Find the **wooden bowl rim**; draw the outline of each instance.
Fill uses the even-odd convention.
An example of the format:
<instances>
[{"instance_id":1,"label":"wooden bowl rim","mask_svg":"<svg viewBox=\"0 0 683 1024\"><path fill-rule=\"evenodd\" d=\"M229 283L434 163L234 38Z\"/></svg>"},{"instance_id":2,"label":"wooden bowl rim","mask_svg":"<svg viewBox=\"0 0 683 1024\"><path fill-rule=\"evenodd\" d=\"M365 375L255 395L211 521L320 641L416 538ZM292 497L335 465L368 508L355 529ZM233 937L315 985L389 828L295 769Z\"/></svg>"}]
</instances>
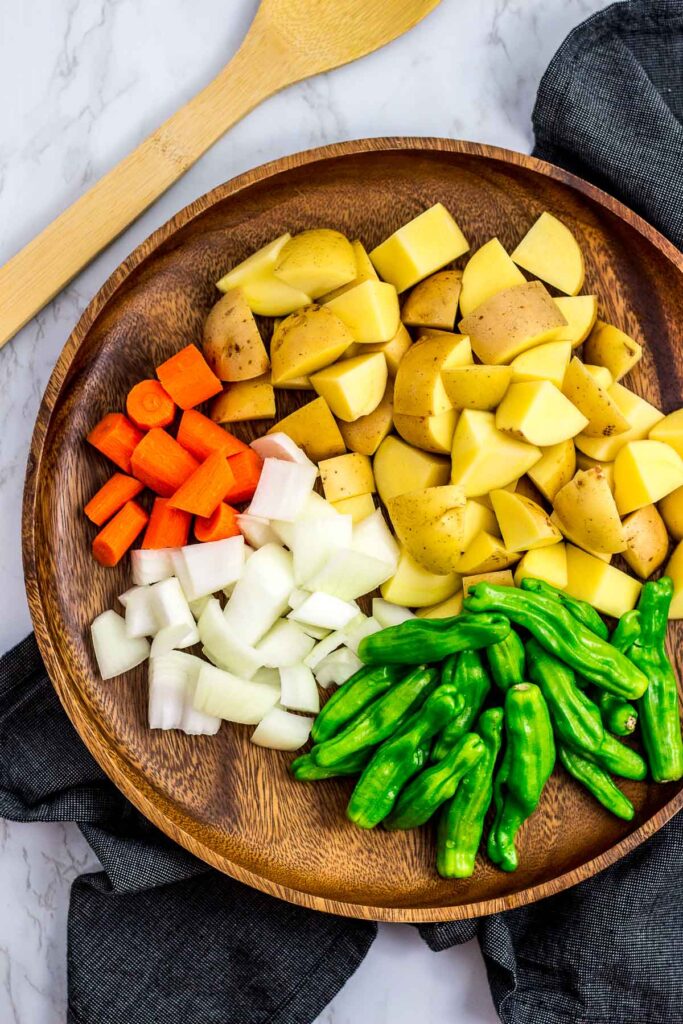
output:
<instances>
[{"instance_id":1,"label":"wooden bowl rim","mask_svg":"<svg viewBox=\"0 0 683 1024\"><path fill-rule=\"evenodd\" d=\"M657 831L683 807L683 789L636 830L602 854L557 877L511 894L476 902L436 907L387 907L340 901L314 895L264 878L221 855L170 819L152 797L156 792L126 760L122 751L113 747L99 725L88 716L86 703L79 689L71 684L68 667L63 663L51 632L37 580L36 561L36 504L40 483L44 444L61 390L79 347L108 301L134 270L174 234L219 201L278 174L318 162L372 152L449 153L495 161L539 173L576 190L607 209L652 243L683 273L683 253L632 210L597 187L559 167L529 155L484 144L433 137L380 137L345 142L307 150L270 161L231 179L192 202L144 240L114 271L89 303L66 342L48 382L37 417L28 458L23 501L22 532L23 562L29 606L39 648L53 685L70 720L98 764L131 803L166 835L208 864L239 881L274 896L308 908L355 918L390 922L421 923L464 919L488 915L532 903L587 879L617 861Z\"/></svg>"}]
</instances>

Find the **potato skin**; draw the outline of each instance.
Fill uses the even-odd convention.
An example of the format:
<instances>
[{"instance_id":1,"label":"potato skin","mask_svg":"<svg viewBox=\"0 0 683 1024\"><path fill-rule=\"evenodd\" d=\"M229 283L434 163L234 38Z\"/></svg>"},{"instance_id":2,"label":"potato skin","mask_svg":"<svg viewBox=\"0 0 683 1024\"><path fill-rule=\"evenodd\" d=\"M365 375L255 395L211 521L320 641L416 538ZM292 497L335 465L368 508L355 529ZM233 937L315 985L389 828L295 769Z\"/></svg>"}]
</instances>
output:
<instances>
[{"instance_id":1,"label":"potato skin","mask_svg":"<svg viewBox=\"0 0 683 1024\"><path fill-rule=\"evenodd\" d=\"M253 379L265 373L270 367L269 359L253 315L240 288L235 288L227 291L212 308L204 324L203 339L203 354L210 367L221 380L232 382Z\"/></svg>"},{"instance_id":2,"label":"potato skin","mask_svg":"<svg viewBox=\"0 0 683 1024\"><path fill-rule=\"evenodd\" d=\"M646 579L662 565L667 558L669 547L669 539L665 523L654 505L648 505L628 515L623 522L627 546L623 556L630 568L642 579Z\"/></svg>"}]
</instances>

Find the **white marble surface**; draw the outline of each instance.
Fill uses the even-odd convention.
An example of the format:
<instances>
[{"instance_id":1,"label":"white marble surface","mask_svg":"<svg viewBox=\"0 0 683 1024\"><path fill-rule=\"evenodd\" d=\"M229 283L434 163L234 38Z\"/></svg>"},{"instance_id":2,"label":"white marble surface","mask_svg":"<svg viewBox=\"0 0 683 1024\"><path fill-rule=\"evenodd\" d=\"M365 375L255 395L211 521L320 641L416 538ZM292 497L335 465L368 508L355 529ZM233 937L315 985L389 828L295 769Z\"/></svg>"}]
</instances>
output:
<instances>
[{"instance_id":1,"label":"white marble surface","mask_svg":"<svg viewBox=\"0 0 683 1024\"><path fill-rule=\"evenodd\" d=\"M23 584L20 548L20 508L23 474L32 427L45 382L71 327L93 293L129 251L182 206L231 176L282 154L343 139L386 134L436 135L466 138L528 151L532 145L530 115L539 78L558 45L572 27L605 4L600 0L447 0L409 35L356 64L295 87L270 100L243 121L27 327L0 354L0 652L19 640L30 628ZM0 263L5 260L209 79L235 49L257 4L248 0L52 0L48 3L4 3L0 25ZM73 825L18 825L0 821L0 1020L5 1024L61 1024L65 1018L65 935L69 886L74 877L97 862ZM320 1018L321 1024L447 1024L489 1024L496 1020L479 953L473 944L436 955L428 951L413 928L385 926L364 964Z\"/></svg>"}]
</instances>

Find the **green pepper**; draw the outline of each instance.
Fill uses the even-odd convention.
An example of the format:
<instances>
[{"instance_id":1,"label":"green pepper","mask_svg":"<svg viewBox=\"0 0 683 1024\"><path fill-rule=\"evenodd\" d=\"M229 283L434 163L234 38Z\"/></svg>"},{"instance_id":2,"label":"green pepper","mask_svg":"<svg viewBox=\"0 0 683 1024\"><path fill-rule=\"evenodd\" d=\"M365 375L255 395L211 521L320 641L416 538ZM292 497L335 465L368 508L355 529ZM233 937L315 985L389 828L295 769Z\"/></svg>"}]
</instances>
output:
<instances>
[{"instance_id":1,"label":"green pepper","mask_svg":"<svg viewBox=\"0 0 683 1024\"><path fill-rule=\"evenodd\" d=\"M505 699L505 726L507 743L503 760L494 780L493 795L496 814L488 839L487 849L490 859L504 870L513 872L518 865L518 856L515 845L515 837L522 824L536 809L544 787L553 770L555 759L555 746L549 712L540 688L533 684L524 683L515 685L508 690Z\"/></svg>"},{"instance_id":2,"label":"green pepper","mask_svg":"<svg viewBox=\"0 0 683 1024\"><path fill-rule=\"evenodd\" d=\"M382 743L363 772L351 796L347 809L347 817L358 826L364 828L373 828L389 814L403 786L425 763L424 745L462 708L463 700L453 685L442 685L427 698L422 706L394 736Z\"/></svg>"},{"instance_id":3,"label":"green pepper","mask_svg":"<svg viewBox=\"0 0 683 1024\"><path fill-rule=\"evenodd\" d=\"M480 653L473 650L463 652L456 661L456 656L451 656L445 664L450 667L444 670L444 677L447 671L457 690L464 699L464 707L446 726L434 745L431 757L436 762L446 755L457 741L470 729L477 718L491 688L491 683Z\"/></svg>"},{"instance_id":4,"label":"green pepper","mask_svg":"<svg viewBox=\"0 0 683 1024\"><path fill-rule=\"evenodd\" d=\"M530 639L526 649L529 678L540 687L549 709L552 721L559 738L565 743L581 750L595 752L599 750L604 740L604 728L599 709L576 685L574 674L571 669L546 651L536 640Z\"/></svg>"},{"instance_id":5,"label":"green pepper","mask_svg":"<svg viewBox=\"0 0 683 1024\"><path fill-rule=\"evenodd\" d=\"M634 808L631 802L615 784L608 774L600 767L570 748L560 744L558 748L558 755L567 772L580 782L602 805L613 814L625 820L631 820L634 816Z\"/></svg>"},{"instance_id":6,"label":"green pepper","mask_svg":"<svg viewBox=\"0 0 683 1024\"><path fill-rule=\"evenodd\" d=\"M438 762L420 773L402 792L393 811L385 821L385 827L390 830L409 829L422 825L436 812L441 805L452 797L456 790L460 781L485 754L485 747L481 737L473 733L466 733L445 757Z\"/></svg>"},{"instance_id":7,"label":"green pepper","mask_svg":"<svg viewBox=\"0 0 683 1024\"><path fill-rule=\"evenodd\" d=\"M532 593L482 582L471 588L465 602L467 609L473 612L499 612L509 617L516 625L526 628L543 647L595 684L617 695L632 698L641 697L647 687L647 678L633 663L615 648L577 621L560 602Z\"/></svg>"},{"instance_id":8,"label":"green pepper","mask_svg":"<svg viewBox=\"0 0 683 1024\"><path fill-rule=\"evenodd\" d=\"M311 733L312 738L317 744L328 739L349 723L353 718L369 704L399 681L406 673L406 669L399 666L365 666L359 670L328 699L316 717Z\"/></svg>"},{"instance_id":9,"label":"green pepper","mask_svg":"<svg viewBox=\"0 0 683 1024\"><path fill-rule=\"evenodd\" d=\"M325 769L317 765L310 752L299 756L290 765L290 770L296 781L314 781L327 779L340 776L347 776L359 774L363 771L371 755L370 751L362 750L339 763L333 768Z\"/></svg>"},{"instance_id":10,"label":"green pepper","mask_svg":"<svg viewBox=\"0 0 683 1024\"><path fill-rule=\"evenodd\" d=\"M512 685L523 682L525 678L525 655L524 646L517 632L511 629L507 636L499 643L490 645L486 651L489 666L494 683L504 692Z\"/></svg>"},{"instance_id":11,"label":"green pepper","mask_svg":"<svg viewBox=\"0 0 683 1024\"><path fill-rule=\"evenodd\" d=\"M598 751L592 752L582 750L578 752L611 773L626 778L641 781L647 776L647 766L643 758L638 753L619 741L616 737L605 731L603 742Z\"/></svg>"},{"instance_id":12,"label":"green pepper","mask_svg":"<svg viewBox=\"0 0 683 1024\"><path fill-rule=\"evenodd\" d=\"M437 836L437 870L443 878L469 878L474 871L476 857L483 831L485 817L492 799L493 775L497 758L501 747L504 713L502 708L495 707L485 711L478 720L475 731L480 737L484 745L484 754L461 780L454 796L441 812Z\"/></svg>"},{"instance_id":13,"label":"green pepper","mask_svg":"<svg viewBox=\"0 0 683 1024\"><path fill-rule=\"evenodd\" d=\"M633 704L597 688L592 689L591 698L600 710L605 727L611 732L619 736L626 736L632 734L635 730L639 714Z\"/></svg>"},{"instance_id":14,"label":"green pepper","mask_svg":"<svg viewBox=\"0 0 683 1024\"><path fill-rule=\"evenodd\" d=\"M461 615L442 619L426 619L414 618L400 624L386 628L363 639L359 647L359 656L364 662L374 664L400 664L407 665L440 661L450 654L462 651L483 648L504 638L510 630L509 622L502 615Z\"/></svg>"},{"instance_id":15,"label":"green pepper","mask_svg":"<svg viewBox=\"0 0 683 1024\"><path fill-rule=\"evenodd\" d=\"M610 643L620 651L626 654L631 646L640 636L641 631L640 614L637 608L623 614L619 620L614 630L610 639Z\"/></svg>"},{"instance_id":16,"label":"green pepper","mask_svg":"<svg viewBox=\"0 0 683 1024\"><path fill-rule=\"evenodd\" d=\"M381 742L391 736L422 703L439 682L438 668L422 665L417 667L399 683L395 685L371 704L351 721L348 726L336 735L314 747L311 753L316 764L325 768L334 767L349 756Z\"/></svg>"},{"instance_id":17,"label":"green pepper","mask_svg":"<svg viewBox=\"0 0 683 1024\"><path fill-rule=\"evenodd\" d=\"M567 611L579 622L585 627L606 641L609 635L607 627L596 609L587 602L573 597L561 590L542 580L530 577L522 580L521 585L522 589L560 602Z\"/></svg>"},{"instance_id":18,"label":"green pepper","mask_svg":"<svg viewBox=\"0 0 683 1024\"><path fill-rule=\"evenodd\" d=\"M649 679L649 686L639 703L641 729L644 745L653 779L658 782L674 781L683 777L683 746L676 677L665 647L669 608L673 593L673 581L664 575L658 581L645 583L642 589L638 606L640 615L641 635L628 650L628 656Z\"/></svg>"}]
</instances>

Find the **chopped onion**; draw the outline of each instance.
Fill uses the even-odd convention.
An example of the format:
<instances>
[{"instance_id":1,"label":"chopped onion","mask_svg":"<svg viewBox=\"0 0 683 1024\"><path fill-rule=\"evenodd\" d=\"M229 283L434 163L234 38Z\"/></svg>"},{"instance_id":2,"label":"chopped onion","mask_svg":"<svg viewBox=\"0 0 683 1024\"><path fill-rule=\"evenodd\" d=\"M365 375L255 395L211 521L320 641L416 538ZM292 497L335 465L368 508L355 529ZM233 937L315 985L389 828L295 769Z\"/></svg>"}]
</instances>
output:
<instances>
[{"instance_id":1,"label":"chopped onion","mask_svg":"<svg viewBox=\"0 0 683 1024\"><path fill-rule=\"evenodd\" d=\"M291 522L297 518L314 486L318 470L313 464L302 465L273 458L266 458L263 464L259 481L250 506L252 515Z\"/></svg>"},{"instance_id":2,"label":"chopped onion","mask_svg":"<svg viewBox=\"0 0 683 1024\"><path fill-rule=\"evenodd\" d=\"M127 635L132 638L154 636L160 628L153 588L152 586L139 586L129 590L119 597L119 602L125 607L125 619Z\"/></svg>"},{"instance_id":3,"label":"chopped onion","mask_svg":"<svg viewBox=\"0 0 683 1024\"><path fill-rule=\"evenodd\" d=\"M294 588L290 594L288 600L289 607L292 609L296 609L300 605L310 596L309 592L300 588Z\"/></svg>"},{"instance_id":4,"label":"chopped onion","mask_svg":"<svg viewBox=\"0 0 683 1024\"><path fill-rule=\"evenodd\" d=\"M343 549L334 553L319 572L306 582L306 589L313 591L319 590L347 601L357 598L373 591L394 574L395 566L351 549Z\"/></svg>"},{"instance_id":5,"label":"chopped onion","mask_svg":"<svg viewBox=\"0 0 683 1024\"><path fill-rule=\"evenodd\" d=\"M392 566L392 575L397 569L399 557L399 547L381 512L378 508L375 512L354 525L351 546L353 550L377 560L385 562Z\"/></svg>"},{"instance_id":6,"label":"chopped onion","mask_svg":"<svg viewBox=\"0 0 683 1024\"><path fill-rule=\"evenodd\" d=\"M313 718L292 714L279 708L272 708L263 718L251 736L251 741L257 745L273 749L287 751L294 751L305 745L309 737L313 724Z\"/></svg>"},{"instance_id":7,"label":"chopped onion","mask_svg":"<svg viewBox=\"0 0 683 1024\"><path fill-rule=\"evenodd\" d=\"M359 615L356 606L331 595L318 591L313 593L300 605L289 613L288 618L298 622L306 623L330 629L342 629Z\"/></svg>"},{"instance_id":8,"label":"chopped onion","mask_svg":"<svg viewBox=\"0 0 683 1024\"><path fill-rule=\"evenodd\" d=\"M351 515L337 515L333 517L328 515L306 518L295 523L292 539L292 548L294 564L294 573L296 584L303 584L322 568L330 556L337 550L350 547L352 543L352 531L353 525Z\"/></svg>"},{"instance_id":9,"label":"chopped onion","mask_svg":"<svg viewBox=\"0 0 683 1024\"><path fill-rule=\"evenodd\" d=\"M244 538L240 535L218 541L186 546L173 552L172 559L174 569L188 601L193 601L218 591L240 578L245 562Z\"/></svg>"},{"instance_id":10,"label":"chopped onion","mask_svg":"<svg viewBox=\"0 0 683 1024\"><path fill-rule=\"evenodd\" d=\"M250 445L262 459L273 458L296 463L306 466L313 466L314 464L305 453L288 435L282 432L275 432L252 441Z\"/></svg>"},{"instance_id":11,"label":"chopped onion","mask_svg":"<svg viewBox=\"0 0 683 1024\"><path fill-rule=\"evenodd\" d=\"M294 665L302 662L314 647L315 641L296 623L280 618L258 644L256 649L265 667L276 668Z\"/></svg>"},{"instance_id":12,"label":"chopped onion","mask_svg":"<svg viewBox=\"0 0 683 1024\"><path fill-rule=\"evenodd\" d=\"M265 683L258 683L241 678L229 672L204 664L200 672L194 697L194 706L196 710L227 720L243 724L257 724L270 709L277 703L280 693L279 685L275 686Z\"/></svg>"},{"instance_id":13,"label":"chopped onion","mask_svg":"<svg viewBox=\"0 0 683 1024\"><path fill-rule=\"evenodd\" d=\"M258 550L249 560L240 579L237 583L225 609L225 620L231 631L246 644L254 644L261 639L287 609L289 596L294 587L292 555L283 548L274 544L268 544Z\"/></svg>"},{"instance_id":14,"label":"chopped onion","mask_svg":"<svg viewBox=\"0 0 683 1024\"><path fill-rule=\"evenodd\" d=\"M269 543L279 543L279 537L271 527L269 520L265 518L255 516L246 512L237 516L237 523L241 532L249 544L255 549L257 549Z\"/></svg>"},{"instance_id":15,"label":"chopped onion","mask_svg":"<svg viewBox=\"0 0 683 1024\"><path fill-rule=\"evenodd\" d=\"M267 683L274 686L280 686L280 672L277 668L261 667L252 678L252 682L263 683Z\"/></svg>"},{"instance_id":16,"label":"chopped onion","mask_svg":"<svg viewBox=\"0 0 683 1024\"><path fill-rule=\"evenodd\" d=\"M346 645L357 655L360 643L362 639L375 633L380 631L382 627L380 625L374 617L364 617L360 623L353 624L345 629L347 637Z\"/></svg>"},{"instance_id":17,"label":"chopped onion","mask_svg":"<svg viewBox=\"0 0 683 1024\"><path fill-rule=\"evenodd\" d=\"M150 654L151 658L161 657L174 650L189 646L196 641L196 628L180 623L175 625L166 626L157 632L153 639Z\"/></svg>"},{"instance_id":18,"label":"chopped onion","mask_svg":"<svg viewBox=\"0 0 683 1024\"><path fill-rule=\"evenodd\" d=\"M317 640L321 640L330 634L330 630L325 628L316 626L306 623L301 623L301 627L305 633Z\"/></svg>"},{"instance_id":19,"label":"chopped onion","mask_svg":"<svg viewBox=\"0 0 683 1024\"><path fill-rule=\"evenodd\" d=\"M159 630L167 627L183 625L189 628L186 639L182 646L190 646L199 641L199 635L195 621L178 578L173 577L153 585L150 589L153 596L154 608Z\"/></svg>"},{"instance_id":20,"label":"chopped onion","mask_svg":"<svg viewBox=\"0 0 683 1024\"><path fill-rule=\"evenodd\" d=\"M157 583L174 575L174 571L172 559L172 554L175 549L134 549L131 553L131 560L133 581L137 585L147 585Z\"/></svg>"},{"instance_id":21,"label":"chopped onion","mask_svg":"<svg viewBox=\"0 0 683 1024\"><path fill-rule=\"evenodd\" d=\"M212 595L206 595L193 601L188 602L192 614L196 620L198 620L211 596Z\"/></svg>"},{"instance_id":22,"label":"chopped onion","mask_svg":"<svg viewBox=\"0 0 683 1024\"><path fill-rule=\"evenodd\" d=\"M393 625L398 625L416 616L408 609L399 605L386 601L382 598L373 598L372 603L372 614L382 628L387 628Z\"/></svg>"},{"instance_id":23,"label":"chopped onion","mask_svg":"<svg viewBox=\"0 0 683 1024\"><path fill-rule=\"evenodd\" d=\"M340 685L344 683L364 665L354 652L347 647L342 647L328 655L317 667L315 671L315 677L318 684L325 688L333 684Z\"/></svg>"},{"instance_id":24,"label":"chopped onion","mask_svg":"<svg viewBox=\"0 0 683 1024\"><path fill-rule=\"evenodd\" d=\"M315 645L308 656L303 659L305 665L315 671L317 667L327 655L345 643L346 637L342 631L335 631L319 642Z\"/></svg>"},{"instance_id":25,"label":"chopped onion","mask_svg":"<svg viewBox=\"0 0 683 1024\"><path fill-rule=\"evenodd\" d=\"M210 660L216 662L224 669L249 680L264 663L262 656L251 646L244 641L227 623L217 598L210 598L197 624L199 636Z\"/></svg>"},{"instance_id":26,"label":"chopped onion","mask_svg":"<svg viewBox=\"0 0 683 1024\"><path fill-rule=\"evenodd\" d=\"M324 516L334 518L339 514L330 503L314 490L310 492L302 509L298 515L296 521ZM271 527L283 543L292 550L294 540L294 523L276 519L271 521Z\"/></svg>"},{"instance_id":27,"label":"chopped onion","mask_svg":"<svg viewBox=\"0 0 683 1024\"><path fill-rule=\"evenodd\" d=\"M105 680L121 675L140 664L148 658L150 650L149 642L144 638L131 638L127 636L124 618L111 609L96 617L91 626L91 635L96 658L101 677Z\"/></svg>"},{"instance_id":28,"label":"chopped onion","mask_svg":"<svg viewBox=\"0 0 683 1024\"><path fill-rule=\"evenodd\" d=\"M287 709L316 714L320 711L320 699L314 676L310 668L302 664L283 667L279 670L281 687L280 704Z\"/></svg>"},{"instance_id":29,"label":"chopped onion","mask_svg":"<svg viewBox=\"0 0 683 1024\"><path fill-rule=\"evenodd\" d=\"M120 605L125 609L130 595L134 593L138 589L135 585L134 587L130 588L120 595L117 599Z\"/></svg>"},{"instance_id":30,"label":"chopped onion","mask_svg":"<svg viewBox=\"0 0 683 1024\"><path fill-rule=\"evenodd\" d=\"M221 719L195 710L192 704L200 671L204 664L200 658L178 651L173 651L163 656L150 658L149 671L149 726L153 729L178 729L190 735L214 735L220 727Z\"/></svg>"}]
</instances>

